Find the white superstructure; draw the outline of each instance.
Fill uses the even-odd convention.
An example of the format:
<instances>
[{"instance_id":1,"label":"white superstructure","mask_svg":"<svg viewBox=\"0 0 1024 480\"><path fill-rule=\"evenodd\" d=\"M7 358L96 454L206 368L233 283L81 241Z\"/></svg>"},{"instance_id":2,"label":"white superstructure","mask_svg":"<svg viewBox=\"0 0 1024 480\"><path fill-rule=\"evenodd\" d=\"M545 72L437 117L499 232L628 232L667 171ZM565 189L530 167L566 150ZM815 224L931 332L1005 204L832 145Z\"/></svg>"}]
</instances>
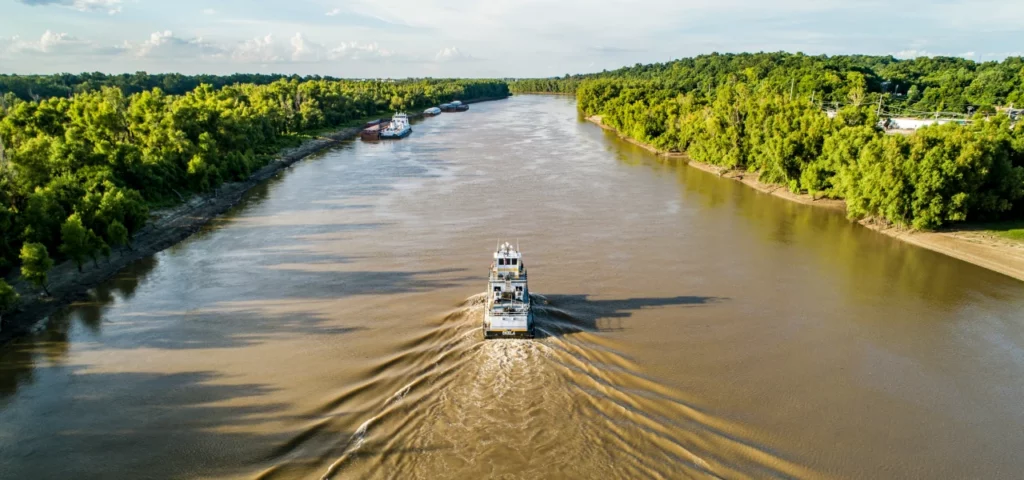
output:
<instances>
[{"instance_id":1,"label":"white superstructure","mask_svg":"<svg viewBox=\"0 0 1024 480\"><path fill-rule=\"evenodd\" d=\"M527 273L520 250L508 243L497 247L489 274L486 310L483 327L485 338L506 338L510 337L529 338L534 337L533 318L527 282Z\"/></svg>"},{"instance_id":2,"label":"white superstructure","mask_svg":"<svg viewBox=\"0 0 1024 480\"><path fill-rule=\"evenodd\" d=\"M403 113L396 113L389 124L380 132L380 138L400 138L406 136L412 131L407 114Z\"/></svg>"}]
</instances>

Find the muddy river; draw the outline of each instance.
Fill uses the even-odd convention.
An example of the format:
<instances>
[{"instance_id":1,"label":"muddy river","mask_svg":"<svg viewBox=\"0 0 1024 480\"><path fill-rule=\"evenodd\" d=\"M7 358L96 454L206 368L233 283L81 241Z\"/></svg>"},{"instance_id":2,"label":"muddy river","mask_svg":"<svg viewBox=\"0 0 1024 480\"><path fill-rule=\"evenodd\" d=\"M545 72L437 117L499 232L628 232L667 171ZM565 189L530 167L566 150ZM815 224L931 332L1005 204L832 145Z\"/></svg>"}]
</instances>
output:
<instances>
[{"instance_id":1,"label":"muddy river","mask_svg":"<svg viewBox=\"0 0 1024 480\"><path fill-rule=\"evenodd\" d=\"M283 478L750 478L1013 478L1024 466L1024 283L909 245L849 223L840 213L793 204L695 169L661 164L651 155L578 118L571 97L519 96L420 121L409 138L391 143L350 142L297 164L250 194L236 209L183 243L140 262L92 292L92 299L53 316L46 331L0 349L0 477L99 479ZM541 339L482 341L482 298L492 251L498 241L519 242L529 270Z\"/></svg>"}]
</instances>

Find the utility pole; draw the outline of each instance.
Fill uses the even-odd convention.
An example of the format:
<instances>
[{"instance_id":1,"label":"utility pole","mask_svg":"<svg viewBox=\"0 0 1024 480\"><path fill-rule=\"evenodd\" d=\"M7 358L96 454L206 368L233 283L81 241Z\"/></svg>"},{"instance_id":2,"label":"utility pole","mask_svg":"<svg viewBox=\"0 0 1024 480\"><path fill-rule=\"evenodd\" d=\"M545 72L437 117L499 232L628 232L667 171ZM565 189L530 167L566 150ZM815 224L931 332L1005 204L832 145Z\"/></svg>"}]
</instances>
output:
<instances>
[{"instance_id":1,"label":"utility pole","mask_svg":"<svg viewBox=\"0 0 1024 480\"><path fill-rule=\"evenodd\" d=\"M792 101L794 91L795 83L795 78L791 78L791 88L789 98L790 101Z\"/></svg>"},{"instance_id":2,"label":"utility pole","mask_svg":"<svg viewBox=\"0 0 1024 480\"><path fill-rule=\"evenodd\" d=\"M876 113L876 116L880 116L881 112L883 96L880 93L879 97L879 101L878 106Z\"/></svg>"}]
</instances>

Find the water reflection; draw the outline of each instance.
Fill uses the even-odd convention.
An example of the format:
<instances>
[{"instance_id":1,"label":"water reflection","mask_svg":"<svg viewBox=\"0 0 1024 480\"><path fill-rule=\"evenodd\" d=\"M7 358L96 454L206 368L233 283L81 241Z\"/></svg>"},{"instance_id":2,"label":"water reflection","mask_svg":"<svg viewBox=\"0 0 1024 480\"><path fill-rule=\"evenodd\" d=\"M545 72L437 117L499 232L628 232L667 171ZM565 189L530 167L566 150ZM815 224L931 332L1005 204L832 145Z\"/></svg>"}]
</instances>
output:
<instances>
[{"instance_id":1,"label":"water reflection","mask_svg":"<svg viewBox=\"0 0 1024 480\"><path fill-rule=\"evenodd\" d=\"M892 295L909 296L942 303L946 307L960 306L973 291L963 288L964 282L1003 283L1002 276L883 235L849 221L843 212L795 203L760 192L738 182L719 178L715 175L686 166L673 160L653 157L635 145L616 139L612 144L625 164L644 163L657 170L672 172L682 186L680 193L686 202L695 201L710 211L723 210L734 212L748 220L743 225L766 242L786 245L814 253L816 261L835 278L847 283L842 291L856 293L858 300Z\"/></svg>"},{"instance_id":2,"label":"water reflection","mask_svg":"<svg viewBox=\"0 0 1024 480\"><path fill-rule=\"evenodd\" d=\"M14 394L20 386L31 383L34 371L38 364L52 367L61 365L70 347L69 334L77 325L94 334L100 334L105 311L117 301L127 301L131 299L140 285L144 283L147 277L158 265L155 255L130 264L109 280L88 292L88 299L75 302L68 307L57 311L47 320L43 330L39 333L13 342L0 351L0 397Z\"/></svg>"},{"instance_id":3,"label":"water reflection","mask_svg":"<svg viewBox=\"0 0 1024 480\"><path fill-rule=\"evenodd\" d=\"M608 332L623 329L622 319L629 318L636 311L644 309L679 306L701 306L719 303L728 300L723 298L703 296L679 296L659 298L593 299L586 295L549 294L536 296L537 316L536 320L540 338L558 336L581 332Z\"/></svg>"}]
</instances>

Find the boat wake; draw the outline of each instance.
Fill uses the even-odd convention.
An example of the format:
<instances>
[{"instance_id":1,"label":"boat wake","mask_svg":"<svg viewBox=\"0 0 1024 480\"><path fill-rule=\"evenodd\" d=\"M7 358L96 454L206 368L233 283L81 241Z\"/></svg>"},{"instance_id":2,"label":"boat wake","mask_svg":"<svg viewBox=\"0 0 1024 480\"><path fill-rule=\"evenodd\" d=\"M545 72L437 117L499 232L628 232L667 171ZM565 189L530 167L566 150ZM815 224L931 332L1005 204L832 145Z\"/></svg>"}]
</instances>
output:
<instances>
[{"instance_id":1,"label":"boat wake","mask_svg":"<svg viewBox=\"0 0 1024 480\"><path fill-rule=\"evenodd\" d=\"M383 360L367 372L366 382L352 386L315 413L323 420L290 442L260 478L306 478L319 464L321 478L599 478L643 478L782 476L814 476L798 464L776 456L749 440L742 427L703 410L680 394L642 375L640 367L618 352L615 343L589 327L587 320L573 315L573 305L560 305L540 295L532 295L540 340L482 340L480 324L487 297L483 294L469 298L437 323L429 332L404 344L398 354ZM355 430L327 441L324 434L340 429L323 425L354 415L361 417Z\"/></svg>"}]
</instances>

